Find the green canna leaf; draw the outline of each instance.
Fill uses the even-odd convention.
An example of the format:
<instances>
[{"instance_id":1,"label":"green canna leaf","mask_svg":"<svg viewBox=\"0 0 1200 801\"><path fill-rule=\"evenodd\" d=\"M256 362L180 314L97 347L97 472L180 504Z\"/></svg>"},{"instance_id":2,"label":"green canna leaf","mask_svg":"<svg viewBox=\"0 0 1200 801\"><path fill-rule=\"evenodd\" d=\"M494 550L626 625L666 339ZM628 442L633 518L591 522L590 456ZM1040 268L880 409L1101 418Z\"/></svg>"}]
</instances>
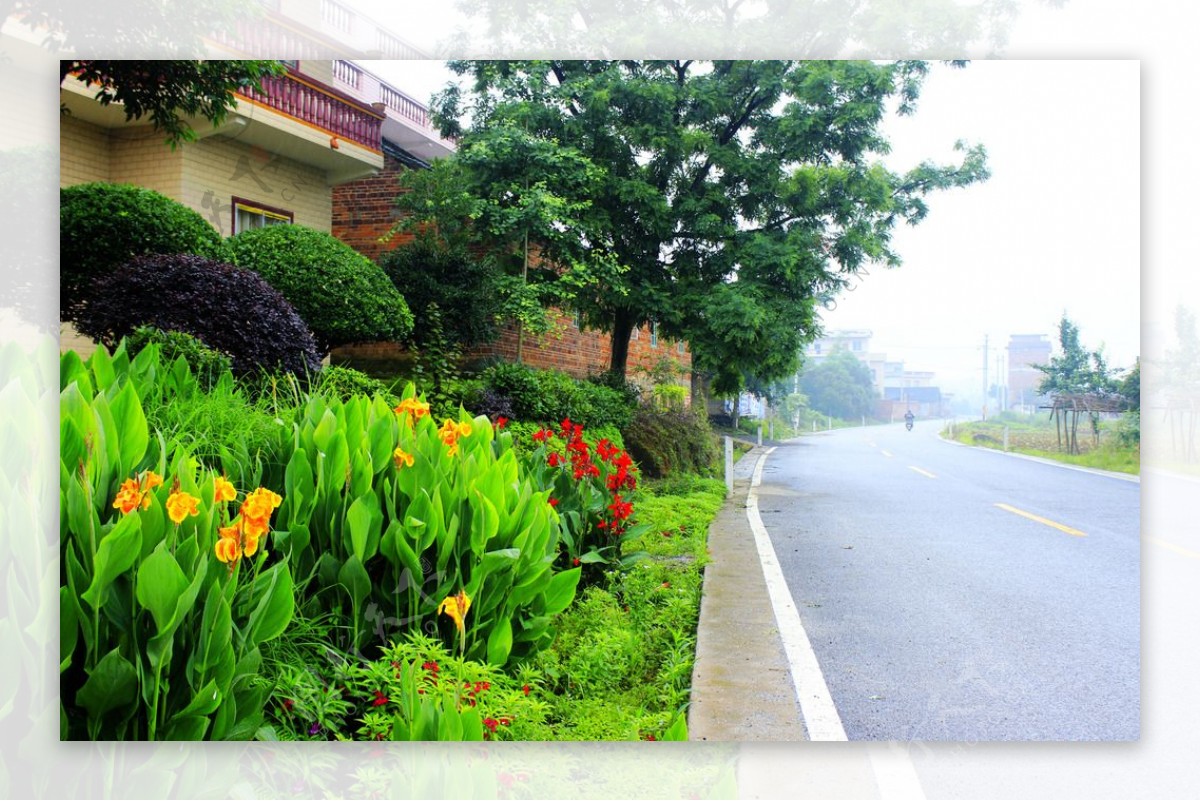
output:
<instances>
[{"instance_id":1,"label":"green canna leaf","mask_svg":"<svg viewBox=\"0 0 1200 801\"><path fill-rule=\"evenodd\" d=\"M100 541L95 560L91 584L81 597L94 609L98 609L103 605L105 592L114 579L132 567L140 553L141 541L140 519L136 513L124 516Z\"/></svg>"}]
</instances>

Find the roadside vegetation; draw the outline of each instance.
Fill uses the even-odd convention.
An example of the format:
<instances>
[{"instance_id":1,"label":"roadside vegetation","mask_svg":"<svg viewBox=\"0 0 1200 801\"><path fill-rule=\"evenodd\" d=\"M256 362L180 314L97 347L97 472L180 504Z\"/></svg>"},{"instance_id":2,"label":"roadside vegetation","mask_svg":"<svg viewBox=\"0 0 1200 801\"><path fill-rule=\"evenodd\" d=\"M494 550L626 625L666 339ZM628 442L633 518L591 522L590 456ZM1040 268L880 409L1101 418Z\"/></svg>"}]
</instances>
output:
<instances>
[{"instance_id":1,"label":"roadside vegetation","mask_svg":"<svg viewBox=\"0 0 1200 801\"><path fill-rule=\"evenodd\" d=\"M645 479L613 417L637 440L633 420L639 416L686 435L706 458L716 453L716 438L703 419L645 405L622 408L618 391L588 382L574 382L595 429L567 420L520 421L463 409L439 418L411 382L392 387L346 367L306 376L267 372L237 377L225 358L193 338L143 327L110 352L102 346L86 362L70 351L62 355L63 561L62 736L67 739L509 739L532 740L684 739L708 525L726 496L713 462L656 462L657 478ZM522 403L493 392L486 400L509 408Z\"/></svg>"},{"instance_id":2,"label":"roadside vegetation","mask_svg":"<svg viewBox=\"0 0 1200 801\"><path fill-rule=\"evenodd\" d=\"M988 420L954 424L953 429L953 440L965 444L1003 450L1005 430L1008 429L1008 450L1019 453L1086 467L1136 474L1140 473L1140 447L1137 434L1137 424L1129 415L1100 421L1097 436L1079 437L1080 454L1068 454L1061 445L1054 421L1044 411L1032 416L1013 412L1004 412ZM941 433L947 438L952 434L949 427Z\"/></svg>"}]
</instances>

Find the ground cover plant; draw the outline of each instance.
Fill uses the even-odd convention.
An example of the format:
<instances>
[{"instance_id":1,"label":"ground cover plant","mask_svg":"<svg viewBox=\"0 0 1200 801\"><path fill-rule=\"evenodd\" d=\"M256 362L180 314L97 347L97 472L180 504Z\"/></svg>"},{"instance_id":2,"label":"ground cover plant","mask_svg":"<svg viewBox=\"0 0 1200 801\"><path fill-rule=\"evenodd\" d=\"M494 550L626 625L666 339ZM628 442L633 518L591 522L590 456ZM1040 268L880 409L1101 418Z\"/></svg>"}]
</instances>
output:
<instances>
[{"instance_id":1,"label":"ground cover plant","mask_svg":"<svg viewBox=\"0 0 1200 801\"><path fill-rule=\"evenodd\" d=\"M153 335L132 348L100 349L85 362L69 351L61 359L62 647L62 737L74 739L540 739L686 736L685 708L704 527L687 514L703 504L664 502L638 484L638 472L613 428L609 439L566 420L550 428L464 415L437 421L411 384L397 398L354 392L359 376L280 381L280 391L268 396L228 372L202 384L188 361L209 358L192 342ZM602 710L596 694L632 682L655 684L614 719L635 724L606 726L567 716L565 708ZM590 635L628 637L638 653L618 675L598 678L584 653L597 658L607 647ZM608 598L631 610L634 630L596 632L587 624ZM648 555L635 565L619 547L635 541ZM653 533L636 522L644 499ZM693 538L686 554L664 553ZM586 598L577 595L586 568Z\"/></svg>"}]
</instances>

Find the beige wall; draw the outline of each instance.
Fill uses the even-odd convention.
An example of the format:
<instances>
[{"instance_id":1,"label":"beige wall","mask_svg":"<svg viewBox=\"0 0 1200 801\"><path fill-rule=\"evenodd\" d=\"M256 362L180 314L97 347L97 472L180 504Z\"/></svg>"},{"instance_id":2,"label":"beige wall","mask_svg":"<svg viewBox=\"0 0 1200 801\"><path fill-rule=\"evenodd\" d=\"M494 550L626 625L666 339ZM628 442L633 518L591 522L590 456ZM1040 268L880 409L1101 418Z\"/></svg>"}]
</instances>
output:
<instances>
[{"instance_id":1,"label":"beige wall","mask_svg":"<svg viewBox=\"0 0 1200 801\"><path fill-rule=\"evenodd\" d=\"M60 186L65 187L93 181L110 181L110 153L108 131L69 115L62 115L60 126Z\"/></svg>"},{"instance_id":2,"label":"beige wall","mask_svg":"<svg viewBox=\"0 0 1200 801\"><path fill-rule=\"evenodd\" d=\"M180 149L171 150L166 144L164 135L146 126L114 129L109 135L109 146L111 155L110 180L115 183L130 184L154 190L172 198L179 199L182 187L182 154Z\"/></svg>"},{"instance_id":3,"label":"beige wall","mask_svg":"<svg viewBox=\"0 0 1200 801\"><path fill-rule=\"evenodd\" d=\"M176 197L201 214L225 236L232 235L231 198L237 197L292 212L296 223L326 232L330 232L331 190L322 171L249 145L217 137L183 147L183 191Z\"/></svg>"}]
</instances>

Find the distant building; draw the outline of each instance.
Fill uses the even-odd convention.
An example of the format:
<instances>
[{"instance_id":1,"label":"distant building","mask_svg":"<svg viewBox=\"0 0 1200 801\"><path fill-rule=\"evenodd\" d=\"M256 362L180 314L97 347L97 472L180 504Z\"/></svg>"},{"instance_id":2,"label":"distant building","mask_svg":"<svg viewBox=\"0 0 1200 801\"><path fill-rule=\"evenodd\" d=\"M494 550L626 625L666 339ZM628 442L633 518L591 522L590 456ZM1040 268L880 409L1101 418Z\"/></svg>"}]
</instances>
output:
<instances>
[{"instance_id":1,"label":"distant building","mask_svg":"<svg viewBox=\"0 0 1200 801\"><path fill-rule=\"evenodd\" d=\"M945 416L944 399L939 387L931 386L914 386L885 387L882 400L877 404L876 416L881 419L896 420L902 418L910 409L917 418L936 418Z\"/></svg>"},{"instance_id":2,"label":"distant building","mask_svg":"<svg viewBox=\"0 0 1200 801\"><path fill-rule=\"evenodd\" d=\"M820 364L834 352L840 349L849 351L871 370L873 387L877 397L881 397L888 375L889 365L899 364L902 370L902 363L888 362L884 354L870 352L871 331L863 329L829 331L825 335L811 343L805 349L804 360L805 366L815 366Z\"/></svg>"},{"instance_id":3,"label":"distant building","mask_svg":"<svg viewBox=\"0 0 1200 801\"><path fill-rule=\"evenodd\" d=\"M1030 411L1038 405L1041 397L1036 389L1045 375L1033 366L1049 364L1051 353L1051 344L1047 335L1037 334L1023 334L1011 335L1007 350L1008 358L1008 398L1011 407L1018 407L1025 411Z\"/></svg>"}]
</instances>

